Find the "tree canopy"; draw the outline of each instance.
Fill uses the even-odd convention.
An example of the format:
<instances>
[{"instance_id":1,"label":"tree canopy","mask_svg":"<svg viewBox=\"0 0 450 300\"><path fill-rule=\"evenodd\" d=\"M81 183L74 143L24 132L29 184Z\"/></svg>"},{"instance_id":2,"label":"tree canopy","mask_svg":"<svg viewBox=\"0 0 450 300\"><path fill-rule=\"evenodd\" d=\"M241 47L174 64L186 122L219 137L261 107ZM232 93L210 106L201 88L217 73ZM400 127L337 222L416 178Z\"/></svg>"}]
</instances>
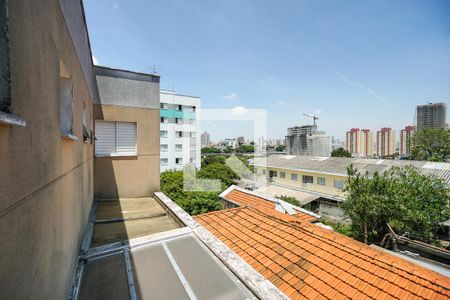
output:
<instances>
[{"instance_id":1,"label":"tree canopy","mask_svg":"<svg viewBox=\"0 0 450 300\"><path fill-rule=\"evenodd\" d=\"M450 130L428 128L419 130L414 134L409 142L411 147L410 151L411 155L411 159L418 160L441 161L446 161L450 159Z\"/></svg>"},{"instance_id":2,"label":"tree canopy","mask_svg":"<svg viewBox=\"0 0 450 300\"><path fill-rule=\"evenodd\" d=\"M187 212L192 215L204 213L220 209L221 205L219 194L229 186L235 183L240 177L225 163L228 157L222 156L206 156L202 161L202 168L196 172L196 178L201 179L219 179L221 182L220 191L209 192L197 191L186 191L184 188L185 179L190 184L195 184L195 177L184 178L184 172L190 171L186 167L184 171L166 171L161 174L160 179L161 191L183 208ZM249 167L247 159L243 157L236 157L234 163L241 161L245 167ZM194 174L190 172L186 174Z\"/></svg>"},{"instance_id":3,"label":"tree canopy","mask_svg":"<svg viewBox=\"0 0 450 300\"><path fill-rule=\"evenodd\" d=\"M351 153L342 147L336 149L331 152L331 157L351 157Z\"/></svg>"},{"instance_id":4,"label":"tree canopy","mask_svg":"<svg viewBox=\"0 0 450 300\"><path fill-rule=\"evenodd\" d=\"M427 242L435 241L434 234L442 222L450 219L450 210L448 205L450 200L449 191L444 181L440 179L419 174L416 168L409 166L400 168L396 166L381 174L376 173L371 176L367 173L361 174L352 165L348 169L348 177L346 189L348 193L347 198L341 206L346 216L350 218L354 235L366 243L370 241L380 241L387 232L387 223L400 232L407 232L417 239Z\"/></svg>"},{"instance_id":5,"label":"tree canopy","mask_svg":"<svg viewBox=\"0 0 450 300\"><path fill-rule=\"evenodd\" d=\"M296 206L301 206L300 202L294 197L292 196L280 195L282 196L275 196L275 198L277 198L289 203Z\"/></svg>"}]
</instances>

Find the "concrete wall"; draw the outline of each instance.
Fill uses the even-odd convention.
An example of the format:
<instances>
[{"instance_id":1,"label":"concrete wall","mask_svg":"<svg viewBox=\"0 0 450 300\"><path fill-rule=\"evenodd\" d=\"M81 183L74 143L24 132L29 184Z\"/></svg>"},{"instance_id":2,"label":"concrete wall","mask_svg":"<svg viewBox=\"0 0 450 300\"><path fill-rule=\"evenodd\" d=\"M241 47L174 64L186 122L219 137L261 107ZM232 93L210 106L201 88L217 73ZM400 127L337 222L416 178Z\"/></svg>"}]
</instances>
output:
<instances>
[{"instance_id":1,"label":"concrete wall","mask_svg":"<svg viewBox=\"0 0 450 300\"><path fill-rule=\"evenodd\" d=\"M137 122L137 156L128 157L95 157L95 197L100 198L133 197L138 197L151 196L154 192L159 190L159 166L160 158L159 153L160 149L159 138L159 109L151 109L127 107L111 105L102 105L94 104L95 120L133 122Z\"/></svg>"},{"instance_id":2,"label":"concrete wall","mask_svg":"<svg viewBox=\"0 0 450 300\"><path fill-rule=\"evenodd\" d=\"M0 254L0 299L64 299L67 295L73 272L76 258L93 199L93 145L82 142L82 108L86 105L88 120L92 115L92 98L89 91L90 79L84 71L67 26L71 21L65 20L58 0L9 0L11 60L11 91L13 112L26 120L27 127L9 126L0 126L0 236L2 240ZM60 133L60 111L59 92L60 58L69 70L73 80L74 101L73 106L74 133L81 141L62 140ZM81 9L69 16L79 23L82 18ZM89 53L89 49L84 45L82 51ZM71 1L80 5L81 1Z\"/></svg>"}]
</instances>

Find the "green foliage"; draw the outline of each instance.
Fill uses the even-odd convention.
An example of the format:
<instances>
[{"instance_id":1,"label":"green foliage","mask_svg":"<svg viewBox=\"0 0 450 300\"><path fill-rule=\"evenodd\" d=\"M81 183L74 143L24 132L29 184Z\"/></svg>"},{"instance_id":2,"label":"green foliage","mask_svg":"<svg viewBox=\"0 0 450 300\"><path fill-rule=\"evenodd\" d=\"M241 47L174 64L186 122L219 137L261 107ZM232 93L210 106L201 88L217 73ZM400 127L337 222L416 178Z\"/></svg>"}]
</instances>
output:
<instances>
[{"instance_id":1,"label":"green foliage","mask_svg":"<svg viewBox=\"0 0 450 300\"><path fill-rule=\"evenodd\" d=\"M331 152L331 157L351 157L351 153L343 148L341 147L336 149Z\"/></svg>"},{"instance_id":2,"label":"green foliage","mask_svg":"<svg viewBox=\"0 0 450 300\"><path fill-rule=\"evenodd\" d=\"M280 196L275 196L275 198L277 198L289 203L293 205L300 206L301 206L301 204L296 198L291 196L282 195Z\"/></svg>"},{"instance_id":3,"label":"green foliage","mask_svg":"<svg viewBox=\"0 0 450 300\"><path fill-rule=\"evenodd\" d=\"M252 145L241 145L235 149L235 152L238 153L254 153L255 147Z\"/></svg>"},{"instance_id":4,"label":"green foliage","mask_svg":"<svg viewBox=\"0 0 450 300\"><path fill-rule=\"evenodd\" d=\"M285 151L286 146L284 145L278 145L275 150L279 152Z\"/></svg>"},{"instance_id":5,"label":"green foliage","mask_svg":"<svg viewBox=\"0 0 450 300\"><path fill-rule=\"evenodd\" d=\"M355 238L356 236L354 231L351 225L326 219L327 218L322 217L320 220L320 222L333 228L333 230L337 232L352 238Z\"/></svg>"},{"instance_id":6,"label":"green foliage","mask_svg":"<svg viewBox=\"0 0 450 300\"><path fill-rule=\"evenodd\" d=\"M418 160L441 161L447 161L450 157L450 130L428 128L419 130L414 134L409 142L411 147L411 159Z\"/></svg>"},{"instance_id":7,"label":"green foliage","mask_svg":"<svg viewBox=\"0 0 450 300\"><path fill-rule=\"evenodd\" d=\"M221 163L213 163L201 168L201 170L197 172L197 177L207 179L220 179L224 188L225 189L236 182L234 181L240 178L225 164Z\"/></svg>"},{"instance_id":8,"label":"green foliage","mask_svg":"<svg viewBox=\"0 0 450 300\"><path fill-rule=\"evenodd\" d=\"M220 149L215 148L211 147L205 147L201 148L201 150L202 155L203 154L216 153L222 153L222 150Z\"/></svg>"},{"instance_id":9,"label":"green foliage","mask_svg":"<svg viewBox=\"0 0 450 300\"><path fill-rule=\"evenodd\" d=\"M352 221L352 229L357 237L367 243L371 241L380 241L387 231L387 223L393 225L398 232L408 232L422 240L428 242L433 241L433 233L439 228L439 223L450 219L450 211L448 204L450 200L449 191L443 180L419 174L415 167L409 166L401 168L395 167L381 174L376 173L372 176L360 173L351 165L348 169L348 177L346 189L348 193L347 198L341 205L344 212Z\"/></svg>"},{"instance_id":10,"label":"green foliage","mask_svg":"<svg viewBox=\"0 0 450 300\"><path fill-rule=\"evenodd\" d=\"M221 205L219 194L229 186L235 183L240 177L225 163L227 157L223 156L206 156L202 161L202 168L196 172L196 177L200 179L217 179L221 181L220 191L214 192L184 191L184 185L185 181L191 187L196 190L200 189L199 183L195 180L193 167L188 166L182 171L168 171L161 173L160 179L161 191L174 201L190 214L193 215L204 213L220 209ZM241 162L248 167L248 162L246 158L242 157L233 158Z\"/></svg>"},{"instance_id":11,"label":"green foliage","mask_svg":"<svg viewBox=\"0 0 450 300\"><path fill-rule=\"evenodd\" d=\"M164 171L160 177L161 191L183 208L187 212L192 215L204 213L211 211L218 210L221 208L221 204L219 194L219 192L199 192L183 191L183 171Z\"/></svg>"}]
</instances>

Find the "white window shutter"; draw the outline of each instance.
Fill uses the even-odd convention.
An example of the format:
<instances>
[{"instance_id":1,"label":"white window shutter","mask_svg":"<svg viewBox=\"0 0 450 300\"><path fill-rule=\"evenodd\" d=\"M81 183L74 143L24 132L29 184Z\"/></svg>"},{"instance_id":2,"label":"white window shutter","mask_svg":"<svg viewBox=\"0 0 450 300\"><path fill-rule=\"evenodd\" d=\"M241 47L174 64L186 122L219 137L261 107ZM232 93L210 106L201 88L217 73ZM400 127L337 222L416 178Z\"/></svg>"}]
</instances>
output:
<instances>
[{"instance_id":1,"label":"white window shutter","mask_svg":"<svg viewBox=\"0 0 450 300\"><path fill-rule=\"evenodd\" d=\"M136 133L137 133L136 123L122 122L116 122L116 135L117 133L116 142L116 153L119 155L136 155L137 153Z\"/></svg>"},{"instance_id":2,"label":"white window shutter","mask_svg":"<svg viewBox=\"0 0 450 300\"><path fill-rule=\"evenodd\" d=\"M116 150L116 127L115 122L97 121L95 123L96 136L97 140L95 144L96 155L103 156L109 156L115 154Z\"/></svg>"}]
</instances>

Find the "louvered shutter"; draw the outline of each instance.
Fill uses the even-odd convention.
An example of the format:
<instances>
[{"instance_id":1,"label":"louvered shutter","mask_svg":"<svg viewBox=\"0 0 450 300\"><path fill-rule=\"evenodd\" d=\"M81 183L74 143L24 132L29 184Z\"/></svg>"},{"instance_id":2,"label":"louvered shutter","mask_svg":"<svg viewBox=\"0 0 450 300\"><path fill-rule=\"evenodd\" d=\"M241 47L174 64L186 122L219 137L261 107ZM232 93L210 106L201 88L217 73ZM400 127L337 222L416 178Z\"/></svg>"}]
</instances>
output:
<instances>
[{"instance_id":1,"label":"louvered shutter","mask_svg":"<svg viewBox=\"0 0 450 300\"><path fill-rule=\"evenodd\" d=\"M116 122L116 151L117 155L137 155L136 130L136 123L122 122Z\"/></svg>"},{"instance_id":2,"label":"louvered shutter","mask_svg":"<svg viewBox=\"0 0 450 300\"><path fill-rule=\"evenodd\" d=\"M97 139L95 144L96 154L98 156L110 156L115 154L116 150L116 129L115 122L97 121L95 123L96 137Z\"/></svg>"}]
</instances>

